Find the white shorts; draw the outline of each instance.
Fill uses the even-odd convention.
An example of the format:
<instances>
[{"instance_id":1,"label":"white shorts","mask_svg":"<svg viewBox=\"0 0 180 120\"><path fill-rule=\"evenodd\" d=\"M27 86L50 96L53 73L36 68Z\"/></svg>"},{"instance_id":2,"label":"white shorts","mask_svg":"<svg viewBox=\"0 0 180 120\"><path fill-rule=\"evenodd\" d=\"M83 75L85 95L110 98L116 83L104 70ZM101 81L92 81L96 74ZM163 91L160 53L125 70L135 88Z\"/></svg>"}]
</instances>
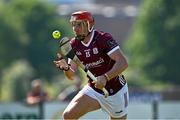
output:
<instances>
[{"instance_id":1,"label":"white shorts","mask_svg":"<svg viewBox=\"0 0 180 120\"><path fill-rule=\"evenodd\" d=\"M102 110L108 113L111 117L116 118L122 117L122 116L126 115L128 111L127 108L129 100L128 88L127 83L126 83L121 90L120 90L115 94L106 98L101 94L97 92L88 85L85 85L81 91L79 91L83 94L85 94L95 99L100 103L101 107Z\"/></svg>"}]
</instances>

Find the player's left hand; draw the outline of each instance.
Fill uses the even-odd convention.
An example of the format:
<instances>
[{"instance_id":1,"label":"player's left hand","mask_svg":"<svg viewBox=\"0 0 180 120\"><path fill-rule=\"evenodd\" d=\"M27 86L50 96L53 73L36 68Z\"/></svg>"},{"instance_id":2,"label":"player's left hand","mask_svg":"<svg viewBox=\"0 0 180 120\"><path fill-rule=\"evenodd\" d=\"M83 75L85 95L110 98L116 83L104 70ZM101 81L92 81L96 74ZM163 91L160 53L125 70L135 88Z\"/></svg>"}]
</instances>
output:
<instances>
[{"instance_id":1,"label":"player's left hand","mask_svg":"<svg viewBox=\"0 0 180 120\"><path fill-rule=\"evenodd\" d=\"M57 53L57 55L58 59L54 61L54 63L56 66L58 68L62 70L67 70L69 66L66 61L67 60L63 59L62 55L59 53Z\"/></svg>"},{"instance_id":2,"label":"player's left hand","mask_svg":"<svg viewBox=\"0 0 180 120\"><path fill-rule=\"evenodd\" d=\"M97 79L97 81L93 81L94 84L95 82L95 87L102 90L105 86L107 82L107 78L106 80L105 76L101 75L103 76L98 76Z\"/></svg>"}]
</instances>

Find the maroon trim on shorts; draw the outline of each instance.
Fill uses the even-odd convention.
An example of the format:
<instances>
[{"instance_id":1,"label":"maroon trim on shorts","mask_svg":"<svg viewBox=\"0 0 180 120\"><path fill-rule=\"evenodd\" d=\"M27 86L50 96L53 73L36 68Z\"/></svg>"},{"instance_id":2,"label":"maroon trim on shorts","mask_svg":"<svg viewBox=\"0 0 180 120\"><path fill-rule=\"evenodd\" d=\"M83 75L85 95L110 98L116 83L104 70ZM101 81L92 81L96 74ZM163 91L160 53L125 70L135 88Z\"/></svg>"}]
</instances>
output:
<instances>
[{"instance_id":1,"label":"maroon trim on shorts","mask_svg":"<svg viewBox=\"0 0 180 120\"><path fill-rule=\"evenodd\" d=\"M126 83L126 79L125 81L123 74L122 76L119 76L113 78L107 82L105 87L107 91L108 91L110 96L115 94L120 90L121 90ZM91 87L97 92L101 94L104 94L102 90L95 88L94 84L95 85L96 84L92 83L92 81L93 80L89 79L88 83L90 87ZM122 79L120 80L124 82L119 82L121 81L118 79ZM120 78L118 77L122 77Z\"/></svg>"}]
</instances>

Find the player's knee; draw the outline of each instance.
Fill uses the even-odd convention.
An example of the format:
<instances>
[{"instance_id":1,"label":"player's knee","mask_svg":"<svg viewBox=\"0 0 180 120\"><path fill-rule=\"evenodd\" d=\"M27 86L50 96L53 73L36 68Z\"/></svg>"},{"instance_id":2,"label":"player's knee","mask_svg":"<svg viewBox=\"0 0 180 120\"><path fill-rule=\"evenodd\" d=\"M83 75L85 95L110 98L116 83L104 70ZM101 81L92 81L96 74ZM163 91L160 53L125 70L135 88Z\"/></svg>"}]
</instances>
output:
<instances>
[{"instance_id":1,"label":"player's knee","mask_svg":"<svg viewBox=\"0 0 180 120\"><path fill-rule=\"evenodd\" d=\"M62 115L62 116L64 120L69 119L75 119L72 117L74 117L70 111L64 111Z\"/></svg>"},{"instance_id":2,"label":"player's knee","mask_svg":"<svg viewBox=\"0 0 180 120\"><path fill-rule=\"evenodd\" d=\"M70 115L69 112L65 111L64 111L62 115L63 119L68 119Z\"/></svg>"}]
</instances>

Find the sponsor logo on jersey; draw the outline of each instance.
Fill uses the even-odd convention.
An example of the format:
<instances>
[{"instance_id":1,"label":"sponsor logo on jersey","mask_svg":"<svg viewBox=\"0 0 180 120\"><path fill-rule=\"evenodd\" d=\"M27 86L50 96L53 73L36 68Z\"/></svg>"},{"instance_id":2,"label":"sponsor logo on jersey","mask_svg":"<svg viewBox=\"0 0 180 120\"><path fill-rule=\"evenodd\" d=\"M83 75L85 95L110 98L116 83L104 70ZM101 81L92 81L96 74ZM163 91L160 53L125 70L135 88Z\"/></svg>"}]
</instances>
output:
<instances>
[{"instance_id":1,"label":"sponsor logo on jersey","mask_svg":"<svg viewBox=\"0 0 180 120\"><path fill-rule=\"evenodd\" d=\"M79 51L76 51L76 55L81 55L83 54Z\"/></svg>"},{"instance_id":2,"label":"sponsor logo on jersey","mask_svg":"<svg viewBox=\"0 0 180 120\"><path fill-rule=\"evenodd\" d=\"M101 58L95 62L89 63L85 65L87 69L92 68L99 66L100 66L101 63L105 62L104 59Z\"/></svg>"}]
</instances>

